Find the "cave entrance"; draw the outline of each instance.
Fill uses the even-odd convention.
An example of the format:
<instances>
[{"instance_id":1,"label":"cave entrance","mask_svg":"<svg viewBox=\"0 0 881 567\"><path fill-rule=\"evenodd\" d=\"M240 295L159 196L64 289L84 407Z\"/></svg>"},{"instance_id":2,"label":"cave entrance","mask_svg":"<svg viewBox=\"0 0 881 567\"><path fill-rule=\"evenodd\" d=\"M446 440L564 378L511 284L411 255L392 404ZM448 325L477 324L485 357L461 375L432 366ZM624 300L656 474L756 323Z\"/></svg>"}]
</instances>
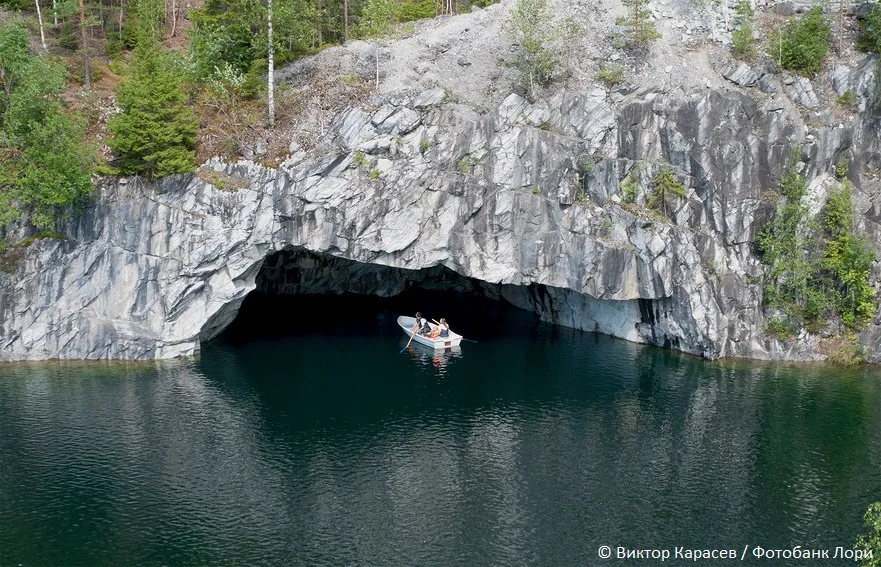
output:
<instances>
[{"instance_id":1,"label":"cave entrance","mask_svg":"<svg viewBox=\"0 0 881 567\"><path fill-rule=\"evenodd\" d=\"M526 330L541 323L536 313L514 306L503 298L514 287L488 283L462 276L441 265L421 270L410 270L357 262L297 249L276 252L267 257L256 277L256 288L245 298L234 320L217 339L224 342L241 343L260 338L317 334L330 336L375 335L404 336L396 324L396 317L421 311L427 318L446 317L456 331L470 337L491 337L506 329Z\"/></svg>"}]
</instances>

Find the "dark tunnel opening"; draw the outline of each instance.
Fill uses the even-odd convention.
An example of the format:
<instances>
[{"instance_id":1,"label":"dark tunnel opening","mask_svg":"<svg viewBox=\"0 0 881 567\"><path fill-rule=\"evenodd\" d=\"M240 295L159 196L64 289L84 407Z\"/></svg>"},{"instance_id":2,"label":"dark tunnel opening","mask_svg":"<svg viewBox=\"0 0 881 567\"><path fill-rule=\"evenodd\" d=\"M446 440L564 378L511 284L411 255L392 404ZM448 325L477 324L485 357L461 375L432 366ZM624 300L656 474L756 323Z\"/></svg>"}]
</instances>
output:
<instances>
[{"instance_id":1,"label":"dark tunnel opening","mask_svg":"<svg viewBox=\"0 0 881 567\"><path fill-rule=\"evenodd\" d=\"M501 286L464 277L443 266L419 270L407 270L374 264L367 264L301 250L284 250L268 256L257 276L256 287L244 300L234 320L215 340L233 344L241 344L257 339L314 335L336 336L379 335L392 337L403 336L395 321L398 315L412 315L418 310L431 319L446 318L455 331L475 339L491 337L502 332L526 332L545 325L536 313L512 305L501 296Z\"/></svg>"}]
</instances>

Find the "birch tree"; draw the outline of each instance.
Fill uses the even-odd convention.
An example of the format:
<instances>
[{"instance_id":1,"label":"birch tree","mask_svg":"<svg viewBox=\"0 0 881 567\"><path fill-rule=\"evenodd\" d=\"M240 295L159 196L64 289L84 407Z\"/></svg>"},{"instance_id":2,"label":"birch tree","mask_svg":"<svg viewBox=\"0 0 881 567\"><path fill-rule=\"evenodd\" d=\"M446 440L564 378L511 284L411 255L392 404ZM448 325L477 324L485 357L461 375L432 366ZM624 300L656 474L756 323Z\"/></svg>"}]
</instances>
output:
<instances>
[{"instance_id":1,"label":"birch tree","mask_svg":"<svg viewBox=\"0 0 881 567\"><path fill-rule=\"evenodd\" d=\"M42 48L45 52L47 49L44 27L40 3L40 0L35 0L39 29Z\"/></svg>"},{"instance_id":2,"label":"birch tree","mask_svg":"<svg viewBox=\"0 0 881 567\"><path fill-rule=\"evenodd\" d=\"M394 0L370 0L362 13L362 20L360 26L361 35L366 38L372 39L371 43L373 44L375 53L376 87L376 91L379 92L380 72L380 39L388 35L395 20L396 5Z\"/></svg>"},{"instance_id":3,"label":"birch tree","mask_svg":"<svg viewBox=\"0 0 881 567\"><path fill-rule=\"evenodd\" d=\"M273 4L272 0L267 0L267 42L268 46L267 50L268 68L267 80L268 96L268 120L270 128L274 128L275 124L274 76L274 46L272 20L273 12Z\"/></svg>"},{"instance_id":4,"label":"birch tree","mask_svg":"<svg viewBox=\"0 0 881 567\"><path fill-rule=\"evenodd\" d=\"M85 6L84 0L79 0L79 15L81 38L81 49L83 56L83 86L86 91L91 90L91 78L90 59L88 39Z\"/></svg>"}]
</instances>

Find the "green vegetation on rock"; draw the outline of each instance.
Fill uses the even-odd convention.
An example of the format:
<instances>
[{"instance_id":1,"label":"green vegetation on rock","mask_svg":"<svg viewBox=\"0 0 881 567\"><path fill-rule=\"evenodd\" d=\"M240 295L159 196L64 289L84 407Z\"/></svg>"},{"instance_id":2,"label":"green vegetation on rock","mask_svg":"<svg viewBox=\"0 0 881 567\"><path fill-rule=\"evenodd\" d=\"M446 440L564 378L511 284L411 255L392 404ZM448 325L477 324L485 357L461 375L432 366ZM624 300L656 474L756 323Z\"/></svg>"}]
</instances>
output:
<instances>
[{"instance_id":1,"label":"green vegetation on rock","mask_svg":"<svg viewBox=\"0 0 881 567\"><path fill-rule=\"evenodd\" d=\"M198 126L192 109L186 105L186 97L180 86L183 78L170 56L162 51L155 39L144 33L132 57L130 76L117 93L117 101L121 112L108 120L108 127L113 135L109 145L117 157L116 166L123 174L139 174L152 178L177 173L192 172L195 168L195 148Z\"/></svg>"},{"instance_id":2,"label":"green vegetation on rock","mask_svg":"<svg viewBox=\"0 0 881 567\"><path fill-rule=\"evenodd\" d=\"M749 58L755 54L755 15L752 6L748 0L739 0L736 6L735 10L738 22L738 28L731 33L732 49L733 56L743 59Z\"/></svg>"},{"instance_id":3,"label":"green vegetation on rock","mask_svg":"<svg viewBox=\"0 0 881 567\"><path fill-rule=\"evenodd\" d=\"M775 216L757 236L757 244L766 268L764 276L764 303L781 322L794 329L804 327L813 332L819 332L832 314L836 315L845 329L857 330L870 319L877 307L876 293L869 280L874 254L865 237L855 231L855 217L850 182L844 179L839 190L832 189L820 218L808 218L808 210L803 201L807 188L807 180L794 170L788 170L781 183L779 197L782 203ZM771 332L779 335L780 324L775 324Z\"/></svg>"},{"instance_id":4,"label":"green vegetation on rock","mask_svg":"<svg viewBox=\"0 0 881 567\"><path fill-rule=\"evenodd\" d=\"M632 178L628 177L621 181L620 185L622 192L622 196L624 203L631 204L635 202L637 195L638 187L635 181Z\"/></svg>"},{"instance_id":5,"label":"green vegetation on rock","mask_svg":"<svg viewBox=\"0 0 881 567\"><path fill-rule=\"evenodd\" d=\"M83 143L84 133L83 121L77 115L66 113L60 96L66 85L64 68L56 63L30 52L28 35L25 23L15 18L0 22L0 119L2 125L0 151L0 228L27 215L31 224L42 230L50 229L57 218L73 205L86 199L91 193L90 171L96 158L94 150L90 144Z\"/></svg>"},{"instance_id":6,"label":"green vegetation on rock","mask_svg":"<svg viewBox=\"0 0 881 567\"><path fill-rule=\"evenodd\" d=\"M877 308L876 293L869 280L872 264L876 259L866 236L854 232L855 216L850 182L845 180L841 189L830 193L823 216L823 220L827 235L826 244L821 266L829 283L830 301L848 328L857 328L869 321Z\"/></svg>"},{"instance_id":7,"label":"green vegetation on rock","mask_svg":"<svg viewBox=\"0 0 881 567\"><path fill-rule=\"evenodd\" d=\"M858 107L859 99L852 89L847 89L841 96L837 97L836 102L843 106L847 106L853 108Z\"/></svg>"},{"instance_id":8,"label":"green vegetation on rock","mask_svg":"<svg viewBox=\"0 0 881 567\"><path fill-rule=\"evenodd\" d=\"M651 11L648 7L648 0L622 0L628 15L617 18L616 25L628 28L626 32L621 33L616 36L619 45L634 48L642 47L650 41L661 37L651 16Z\"/></svg>"},{"instance_id":9,"label":"green vegetation on rock","mask_svg":"<svg viewBox=\"0 0 881 567\"><path fill-rule=\"evenodd\" d=\"M516 45L517 56L513 63L520 76L521 87L531 99L537 88L546 86L556 77L562 74L563 70L559 54L559 44L567 41L577 33L577 28L572 21L555 22L553 8L544 0L517 0L504 29L506 33Z\"/></svg>"},{"instance_id":10,"label":"green vegetation on rock","mask_svg":"<svg viewBox=\"0 0 881 567\"><path fill-rule=\"evenodd\" d=\"M476 163L475 159L471 154L466 154L457 162L456 167L459 172L463 174L467 174L470 173Z\"/></svg>"},{"instance_id":11,"label":"green vegetation on rock","mask_svg":"<svg viewBox=\"0 0 881 567\"><path fill-rule=\"evenodd\" d=\"M613 86L622 82L624 77L624 65L614 63L610 64L602 63L596 74L596 78L602 81L608 85Z\"/></svg>"},{"instance_id":12,"label":"green vegetation on rock","mask_svg":"<svg viewBox=\"0 0 881 567\"><path fill-rule=\"evenodd\" d=\"M881 3L876 2L871 9L866 19L862 24L860 38L856 48L869 52L881 53Z\"/></svg>"},{"instance_id":13,"label":"green vegetation on rock","mask_svg":"<svg viewBox=\"0 0 881 567\"><path fill-rule=\"evenodd\" d=\"M870 505L865 514L864 520L867 532L858 538L856 548L863 551L865 556L871 553L873 557L864 559L862 563L862 567L881 567L881 500Z\"/></svg>"},{"instance_id":14,"label":"green vegetation on rock","mask_svg":"<svg viewBox=\"0 0 881 567\"><path fill-rule=\"evenodd\" d=\"M397 16L396 3L392 0L369 0L363 11L361 22L358 28L359 34L365 38L373 38L382 37L388 34L392 26L398 21Z\"/></svg>"},{"instance_id":15,"label":"green vegetation on rock","mask_svg":"<svg viewBox=\"0 0 881 567\"><path fill-rule=\"evenodd\" d=\"M677 200L686 196L686 190L683 184L679 182L672 168L669 164L663 164L660 170L652 180L652 190L649 194L647 200L647 204L649 208L662 212L665 216L668 215L668 208L676 203Z\"/></svg>"},{"instance_id":16,"label":"green vegetation on rock","mask_svg":"<svg viewBox=\"0 0 881 567\"><path fill-rule=\"evenodd\" d=\"M781 31L772 33L769 45L769 54L780 67L810 77L819 71L828 53L831 30L820 6L815 6L802 16L791 19L786 23Z\"/></svg>"}]
</instances>

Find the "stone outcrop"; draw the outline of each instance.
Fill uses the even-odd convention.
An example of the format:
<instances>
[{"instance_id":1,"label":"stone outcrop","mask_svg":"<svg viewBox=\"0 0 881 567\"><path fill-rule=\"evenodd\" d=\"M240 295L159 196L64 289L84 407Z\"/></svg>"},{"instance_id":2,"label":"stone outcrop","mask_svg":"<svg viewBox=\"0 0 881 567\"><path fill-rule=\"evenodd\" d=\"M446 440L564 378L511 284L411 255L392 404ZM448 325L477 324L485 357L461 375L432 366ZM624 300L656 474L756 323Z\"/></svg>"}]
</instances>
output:
<instances>
[{"instance_id":1,"label":"stone outcrop","mask_svg":"<svg viewBox=\"0 0 881 567\"><path fill-rule=\"evenodd\" d=\"M400 292L402 282L469 287L471 291L502 298L560 324L675 348L709 358L729 356L802 360L818 359L818 337L803 333L786 344L766 335L758 277L763 272L754 247L756 232L774 211L764 193L777 185L795 147L800 147L800 168L813 182L809 197L821 203L835 180L825 175L843 156L851 160L860 228L881 244L881 139L878 122L864 105L875 86L869 58L858 69L836 68L830 80L837 91L852 90L861 97L860 112L841 117L829 110L803 115L795 105L816 91L803 79L769 98L757 88L677 91L620 89L612 95L598 87L562 91L534 105L514 94L484 113L446 100L443 89L389 92L370 108L348 108L313 150L298 150L278 169L212 159L194 176L166 179L156 186L132 179L101 183L96 201L65 230L65 239L35 241L13 275L0 275L0 360L63 358L153 359L192 354L232 322L243 299L255 287L275 292L354 292L388 295ZM646 208L649 182L665 163L670 165L688 193L660 213ZM881 313L861 335L873 361L881 361ZM755 85L762 76L748 68L729 67L726 75L734 84ZM637 188L628 198L623 184Z\"/></svg>"}]
</instances>

